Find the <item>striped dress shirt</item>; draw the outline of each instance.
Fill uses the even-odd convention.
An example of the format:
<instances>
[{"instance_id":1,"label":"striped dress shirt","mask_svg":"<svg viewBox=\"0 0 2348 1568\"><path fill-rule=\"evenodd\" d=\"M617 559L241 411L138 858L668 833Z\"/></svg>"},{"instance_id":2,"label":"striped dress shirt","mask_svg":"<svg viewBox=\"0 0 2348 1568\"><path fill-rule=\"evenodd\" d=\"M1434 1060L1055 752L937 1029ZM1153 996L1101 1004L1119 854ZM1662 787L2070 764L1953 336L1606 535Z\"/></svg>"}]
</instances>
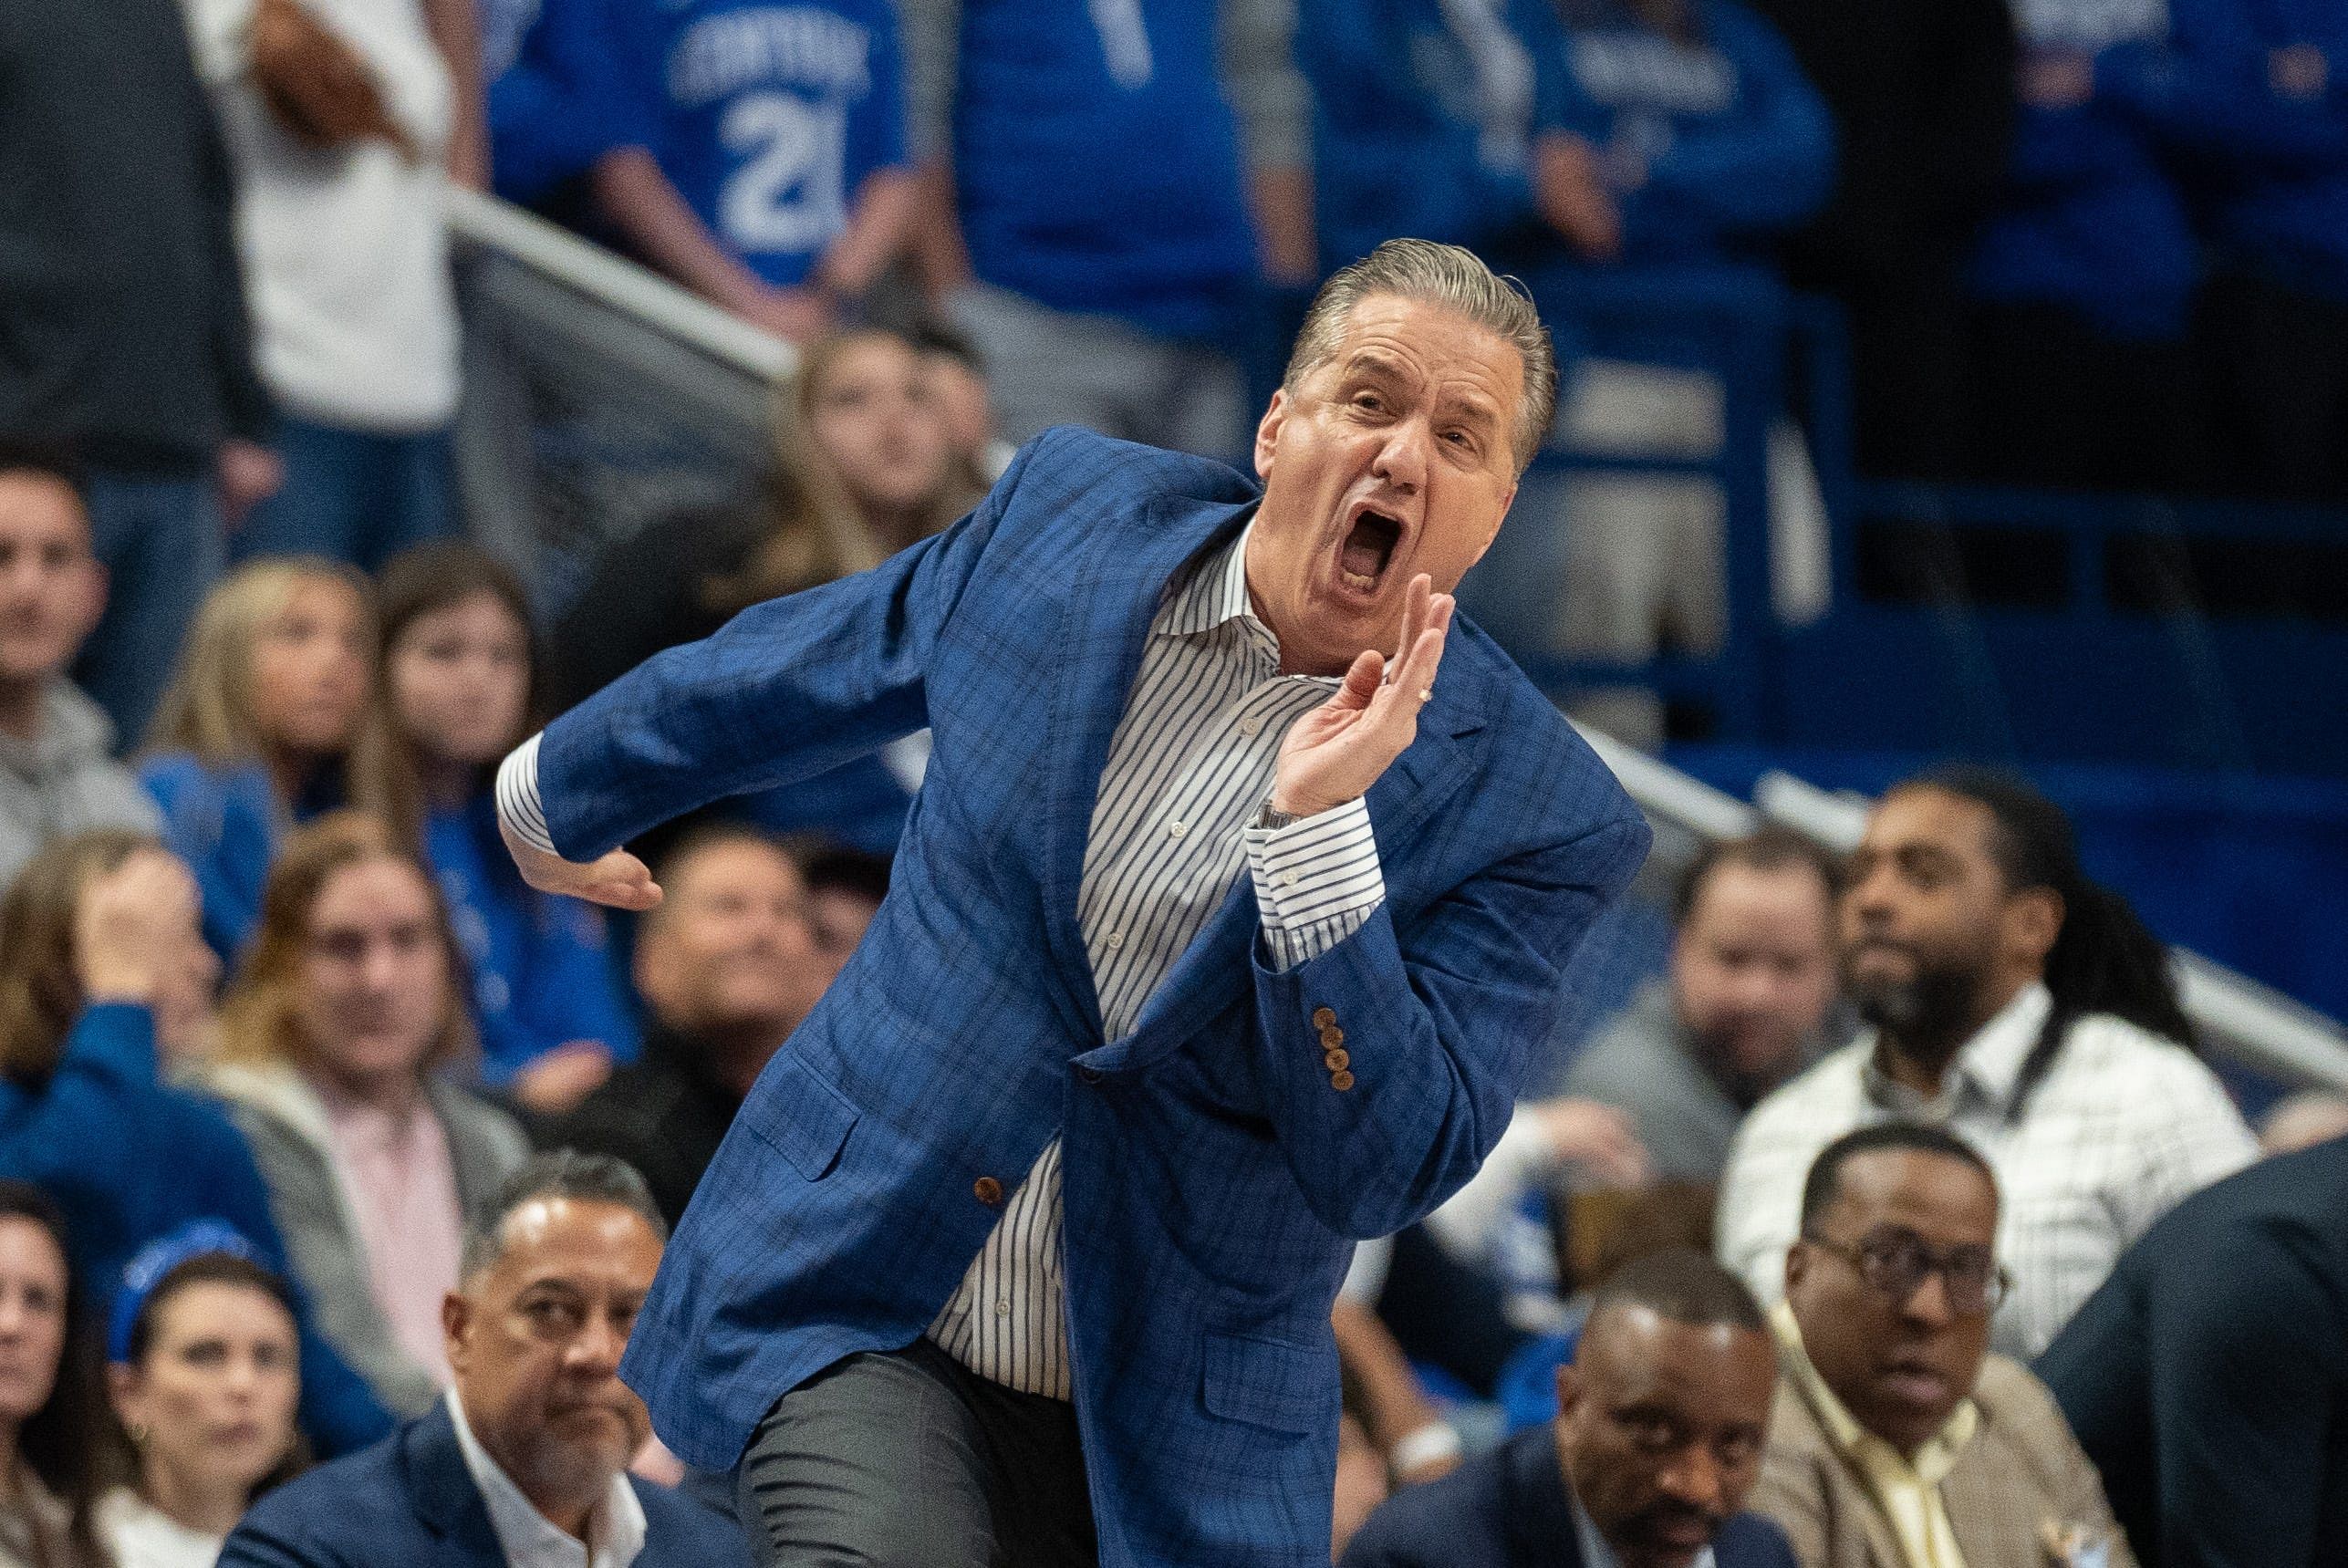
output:
<instances>
[{"instance_id":1,"label":"striped dress shirt","mask_svg":"<svg viewBox=\"0 0 2348 1568\"><path fill-rule=\"evenodd\" d=\"M1285 970L1350 937L1384 901L1384 881L1366 806L1360 799L1275 830L1252 826L1270 794L1279 747L1292 723L1336 691L1337 679L1280 675L1278 639L1251 610L1244 551L1252 525L1169 590L1152 623L1138 672L1111 743L1091 819L1077 905L1106 1042L1129 1033L1151 995L1246 871L1252 877L1270 961ZM930 1338L978 1375L1019 1391L1065 1399L1071 1396L1062 1265L1061 1143L1054 1139L1007 1201L1003 1217L929 1332ZM508 759L498 782L499 810L521 838L552 853L535 783L535 736Z\"/></svg>"}]
</instances>

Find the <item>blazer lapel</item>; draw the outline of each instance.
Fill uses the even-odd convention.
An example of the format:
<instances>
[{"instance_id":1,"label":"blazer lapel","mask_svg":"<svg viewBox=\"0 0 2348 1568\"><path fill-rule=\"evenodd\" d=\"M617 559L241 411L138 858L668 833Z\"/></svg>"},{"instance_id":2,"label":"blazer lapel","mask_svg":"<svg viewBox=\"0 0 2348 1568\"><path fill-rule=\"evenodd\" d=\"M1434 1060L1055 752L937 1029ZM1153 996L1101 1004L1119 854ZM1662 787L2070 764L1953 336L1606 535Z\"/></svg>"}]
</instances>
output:
<instances>
[{"instance_id":1,"label":"blazer lapel","mask_svg":"<svg viewBox=\"0 0 2348 1568\"><path fill-rule=\"evenodd\" d=\"M1098 1041L1103 1030L1087 949L1078 923L1077 906L1090 824L1111 742L1136 678L1148 632L1169 579L1185 562L1236 535L1255 503L1217 504L1162 496L1152 502L1139 529L1104 527L1079 568L1064 612L1058 682L1047 735L1036 756L1044 793L1043 892L1047 932L1054 957L1081 1010L1086 1037Z\"/></svg>"},{"instance_id":2,"label":"blazer lapel","mask_svg":"<svg viewBox=\"0 0 2348 1568\"><path fill-rule=\"evenodd\" d=\"M504 1563L504 1552L480 1492L466 1467L446 1405L442 1401L404 1430L401 1439L409 1485L418 1515L437 1540L436 1560L451 1568Z\"/></svg>"}]
</instances>

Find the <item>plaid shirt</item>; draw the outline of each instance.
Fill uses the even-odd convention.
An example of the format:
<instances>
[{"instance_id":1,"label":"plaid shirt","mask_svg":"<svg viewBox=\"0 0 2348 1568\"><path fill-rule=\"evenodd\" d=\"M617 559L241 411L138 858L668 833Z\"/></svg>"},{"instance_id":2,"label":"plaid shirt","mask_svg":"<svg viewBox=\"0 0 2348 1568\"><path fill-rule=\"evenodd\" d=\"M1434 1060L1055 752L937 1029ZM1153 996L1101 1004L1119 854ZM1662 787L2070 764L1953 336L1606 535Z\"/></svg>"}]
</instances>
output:
<instances>
[{"instance_id":1,"label":"plaid shirt","mask_svg":"<svg viewBox=\"0 0 2348 1568\"><path fill-rule=\"evenodd\" d=\"M2054 1063L2016 1121L2008 1117L2018 1075L2052 1004L2043 984L2026 988L1957 1053L1938 1098L1924 1098L1879 1071L1872 1030L1761 1103L1740 1129L1721 1187L1716 1230L1719 1257L1767 1302L1782 1295L1784 1251L1797 1235L1801 1189L1815 1156L1833 1139L1858 1127L1899 1117L1942 1126L1982 1152L1996 1174L2001 1199L1999 1250L2016 1283L1992 1326L1993 1347L2026 1361L2044 1347L2109 1272L2121 1252L2179 1199L2249 1164L2257 1149L2242 1118L2212 1073L2186 1050L2114 1017L2093 1013L2073 1023Z\"/></svg>"}]
</instances>

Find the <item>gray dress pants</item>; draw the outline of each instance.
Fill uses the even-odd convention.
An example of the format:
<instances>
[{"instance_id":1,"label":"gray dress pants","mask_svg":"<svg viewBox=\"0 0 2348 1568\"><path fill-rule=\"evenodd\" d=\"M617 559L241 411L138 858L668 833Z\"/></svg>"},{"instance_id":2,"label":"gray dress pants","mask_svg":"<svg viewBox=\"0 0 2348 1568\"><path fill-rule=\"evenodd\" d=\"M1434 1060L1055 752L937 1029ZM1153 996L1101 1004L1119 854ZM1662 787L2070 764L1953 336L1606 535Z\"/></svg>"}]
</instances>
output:
<instances>
[{"instance_id":1,"label":"gray dress pants","mask_svg":"<svg viewBox=\"0 0 2348 1568\"><path fill-rule=\"evenodd\" d=\"M783 1397L757 1427L738 1469L738 1511L763 1568L1096 1568L1093 1521L1073 1408L1055 1399L1017 1392L979 1377L924 1338L899 1352L854 1355Z\"/></svg>"}]
</instances>

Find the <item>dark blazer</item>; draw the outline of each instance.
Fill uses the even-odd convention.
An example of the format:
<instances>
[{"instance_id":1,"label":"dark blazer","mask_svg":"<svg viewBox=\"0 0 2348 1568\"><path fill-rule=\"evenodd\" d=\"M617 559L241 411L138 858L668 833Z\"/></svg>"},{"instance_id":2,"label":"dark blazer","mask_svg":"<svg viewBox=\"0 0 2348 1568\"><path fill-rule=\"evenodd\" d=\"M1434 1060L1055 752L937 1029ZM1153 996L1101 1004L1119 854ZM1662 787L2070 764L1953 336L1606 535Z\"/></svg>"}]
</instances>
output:
<instances>
[{"instance_id":1,"label":"dark blazer","mask_svg":"<svg viewBox=\"0 0 2348 1568\"><path fill-rule=\"evenodd\" d=\"M1441 1480L1399 1492L1377 1511L1351 1542L1342 1560L1342 1568L1584 1568L1573 1505L1560 1465L1551 1425L1521 1432L1497 1449L1478 1457ZM1795 1568L1794 1555L1776 1525L1756 1515L1741 1512L1730 1519L1714 1542L1717 1568Z\"/></svg>"},{"instance_id":2,"label":"dark blazer","mask_svg":"<svg viewBox=\"0 0 2348 1568\"><path fill-rule=\"evenodd\" d=\"M2114 1511L2144 1563L2167 1568L2307 1568L2337 1563L2348 1533L2348 1137L2253 1166L2182 1202L2133 1246L2036 1365L2088 1456L2100 1469Z\"/></svg>"},{"instance_id":3,"label":"dark blazer","mask_svg":"<svg viewBox=\"0 0 2348 1568\"><path fill-rule=\"evenodd\" d=\"M222 1568L369 1568L396 1563L405 1568L505 1568L505 1559L483 1499L467 1469L445 1403L439 1404L374 1447L310 1471L258 1501L227 1542L219 1560ZM696 1503L630 1476L647 1518L646 1545L632 1568L750 1568L750 1550L740 1531Z\"/></svg>"},{"instance_id":4,"label":"dark blazer","mask_svg":"<svg viewBox=\"0 0 2348 1568\"><path fill-rule=\"evenodd\" d=\"M928 723L936 746L880 910L844 972L759 1077L676 1231L622 1365L671 1450L694 1466L729 1469L777 1397L850 1354L899 1348L923 1334L997 1223L1000 1203L1055 1136L1064 1138L1065 1289L1075 1397L1103 1567L1308 1568L1327 1554L1340 1394L1329 1313L1356 1239L1391 1234L1438 1205L1470 1178L1509 1120L1529 1049L1560 1014L1571 954L1644 858L1649 832L1605 768L1489 637L1457 619L1414 742L1368 793L1386 900L1350 938L1285 971L1264 958L1252 881L1242 876L1121 1039L1106 1040L1076 905L1094 801L1155 615L1171 580L1246 526L1258 489L1223 466L1062 428L1032 441L973 514L874 571L752 607L708 640L659 655L548 727L536 757L547 829L565 856L585 859L710 799L818 773ZM1340 1031L1350 1068L1325 1061Z\"/></svg>"}]
</instances>

